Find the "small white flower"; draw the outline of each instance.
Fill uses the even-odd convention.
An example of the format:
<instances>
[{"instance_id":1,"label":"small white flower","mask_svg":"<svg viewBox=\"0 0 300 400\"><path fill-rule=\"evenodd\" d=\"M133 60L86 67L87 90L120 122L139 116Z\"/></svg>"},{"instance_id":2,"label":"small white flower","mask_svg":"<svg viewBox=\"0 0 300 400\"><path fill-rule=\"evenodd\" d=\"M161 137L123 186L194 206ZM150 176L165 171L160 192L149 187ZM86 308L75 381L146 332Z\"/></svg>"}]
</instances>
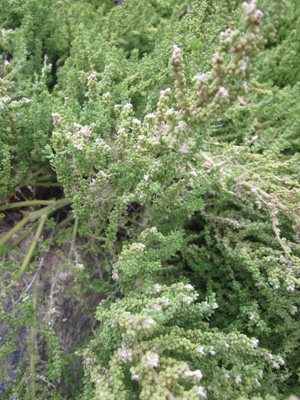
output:
<instances>
[{"instance_id":1,"label":"small white flower","mask_svg":"<svg viewBox=\"0 0 300 400\"><path fill-rule=\"evenodd\" d=\"M159 362L159 355L155 353L151 353L146 356L146 359L149 365L153 367L157 367Z\"/></svg>"},{"instance_id":2,"label":"small white flower","mask_svg":"<svg viewBox=\"0 0 300 400\"><path fill-rule=\"evenodd\" d=\"M131 379L134 381L138 381L139 377L139 375L133 375Z\"/></svg>"},{"instance_id":3,"label":"small white flower","mask_svg":"<svg viewBox=\"0 0 300 400\"><path fill-rule=\"evenodd\" d=\"M261 370L260 373L259 373L261 378L263 378L263 370Z\"/></svg>"},{"instance_id":4,"label":"small white flower","mask_svg":"<svg viewBox=\"0 0 300 400\"><path fill-rule=\"evenodd\" d=\"M202 346L198 348L198 353L199 351L200 356L205 355L204 348L203 346Z\"/></svg>"},{"instance_id":5,"label":"small white flower","mask_svg":"<svg viewBox=\"0 0 300 400\"><path fill-rule=\"evenodd\" d=\"M6 29L2 28L1 31L2 36L4 36L8 33L12 32L12 29Z\"/></svg>"},{"instance_id":6,"label":"small white flower","mask_svg":"<svg viewBox=\"0 0 300 400\"><path fill-rule=\"evenodd\" d=\"M252 320L256 318L254 314L252 313L251 312L250 319L251 320Z\"/></svg>"},{"instance_id":7,"label":"small white flower","mask_svg":"<svg viewBox=\"0 0 300 400\"><path fill-rule=\"evenodd\" d=\"M131 104L130 103L126 103L124 106L125 109L127 109L131 107Z\"/></svg>"},{"instance_id":8,"label":"small white flower","mask_svg":"<svg viewBox=\"0 0 300 400\"><path fill-rule=\"evenodd\" d=\"M201 74L203 75L196 75L194 78L196 79L197 83L206 83L208 80L206 74Z\"/></svg>"},{"instance_id":9,"label":"small white flower","mask_svg":"<svg viewBox=\"0 0 300 400\"><path fill-rule=\"evenodd\" d=\"M243 87L244 85L244 89L247 93L249 89L248 83L245 81L244 80Z\"/></svg>"},{"instance_id":10,"label":"small white flower","mask_svg":"<svg viewBox=\"0 0 300 400\"><path fill-rule=\"evenodd\" d=\"M290 286L288 286L287 289L287 291L294 291L295 290L294 287Z\"/></svg>"},{"instance_id":11,"label":"small white flower","mask_svg":"<svg viewBox=\"0 0 300 400\"><path fill-rule=\"evenodd\" d=\"M179 149L179 153L182 155L183 155L187 154L188 150L188 146L186 143L182 145Z\"/></svg>"},{"instance_id":12,"label":"small white flower","mask_svg":"<svg viewBox=\"0 0 300 400\"><path fill-rule=\"evenodd\" d=\"M166 88L168 89L162 90L160 91L160 95L169 95L171 93L171 89L170 88Z\"/></svg>"},{"instance_id":13,"label":"small white flower","mask_svg":"<svg viewBox=\"0 0 300 400\"><path fill-rule=\"evenodd\" d=\"M189 366L185 363L181 368L179 371L179 373L183 373L186 369L186 368Z\"/></svg>"},{"instance_id":14,"label":"small white flower","mask_svg":"<svg viewBox=\"0 0 300 400\"><path fill-rule=\"evenodd\" d=\"M119 280L119 276L117 272L114 271L112 275L112 277L115 281Z\"/></svg>"},{"instance_id":15,"label":"small white flower","mask_svg":"<svg viewBox=\"0 0 300 400\"><path fill-rule=\"evenodd\" d=\"M220 58L220 54L217 52L216 52L212 55L213 59L218 60Z\"/></svg>"},{"instance_id":16,"label":"small white flower","mask_svg":"<svg viewBox=\"0 0 300 400\"><path fill-rule=\"evenodd\" d=\"M200 370L197 370L193 371L187 371L186 370L185 375L189 377L194 377L198 380L201 380L203 376Z\"/></svg>"},{"instance_id":17,"label":"small white flower","mask_svg":"<svg viewBox=\"0 0 300 400\"><path fill-rule=\"evenodd\" d=\"M132 357L132 351L130 349L126 349L125 347L120 348L122 349L118 349L118 354L120 358L123 361L127 361L125 360Z\"/></svg>"},{"instance_id":18,"label":"small white flower","mask_svg":"<svg viewBox=\"0 0 300 400\"><path fill-rule=\"evenodd\" d=\"M189 296L188 295L185 299L185 300L188 304L192 304L191 303L193 300L193 298Z\"/></svg>"},{"instance_id":19,"label":"small white flower","mask_svg":"<svg viewBox=\"0 0 300 400\"><path fill-rule=\"evenodd\" d=\"M260 383L256 377L255 379L256 383L260 386Z\"/></svg>"},{"instance_id":20,"label":"small white flower","mask_svg":"<svg viewBox=\"0 0 300 400\"><path fill-rule=\"evenodd\" d=\"M156 311L160 312L161 311L161 307L159 305L155 304L153 307Z\"/></svg>"},{"instance_id":21,"label":"small white flower","mask_svg":"<svg viewBox=\"0 0 300 400\"><path fill-rule=\"evenodd\" d=\"M218 96L223 97L221 98L226 99L228 96L228 92L229 94L228 90L223 87L221 87L218 92Z\"/></svg>"},{"instance_id":22,"label":"small white flower","mask_svg":"<svg viewBox=\"0 0 300 400\"><path fill-rule=\"evenodd\" d=\"M251 340L252 343L254 348L258 348L257 347L259 343L259 340L255 339Z\"/></svg>"},{"instance_id":23,"label":"small white flower","mask_svg":"<svg viewBox=\"0 0 300 400\"><path fill-rule=\"evenodd\" d=\"M161 289L161 285L157 284L155 286L155 290L158 294L159 293Z\"/></svg>"},{"instance_id":24,"label":"small white flower","mask_svg":"<svg viewBox=\"0 0 300 400\"><path fill-rule=\"evenodd\" d=\"M184 121L180 121L178 124L180 130L183 131L186 129L186 123Z\"/></svg>"},{"instance_id":25,"label":"small white flower","mask_svg":"<svg viewBox=\"0 0 300 400\"><path fill-rule=\"evenodd\" d=\"M272 354L268 354L268 358L272 360L274 359L274 356Z\"/></svg>"},{"instance_id":26,"label":"small white flower","mask_svg":"<svg viewBox=\"0 0 300 400\"><path fill-rule=\"evenodd\" d=\"M84 265L80 263L79 262L76 266L76 268L82 271L85 269Z\"/></svg>"},{"instance_id":27,"label":"small white flower","mask_svg":"<svg viewBox=\"0 0 300 400\"><path fill-rule=\"evenodd\" d=\"M284 365L285 363L284 359L281 357L279 357L278 360L280 364Z\"/></svg>"},{"instance_id":28,"label":"small white flower","mask_svg":"<svg viewBox=\"0 0 300 400\"><path fill-rule=\"evenodd\" d=\"M147 181L148 181L149 177L149 175L144 175L144 180Z\"/></svg>"},{"instance_id":29,"label":"small white flower","mask_svg":"<svg viewBox=\"0 0 300 400\"><path fill-rule=\"evenodd\" d=\"M217 303L213 303L213 309L217 309L219 307Z\"/></svg>"},{"instance_id":30,"label":"small white flower","mask_svg":"<svg viewBox=\"0 0 300 400\"><path fill-rule=\"evenodd\" d=\"M150 230L150 232L155 233L157 232L157 228L155 227L151 227Z\"/></svg>"},{"instance_id":31,"label":"small white flower","mask_svg":"<svg viewBox=\"0 0 300 400\"><path fill-rule=\"evenodd\" d=\"M240 375L236 375L236 381L238 384L241 383L242 380Z\"/></svg>"},{"instance_id":32,"label":"small white flower","mask_svg":"<svg viewBox=\"0 0 300 400\"><path fill-rule=\"evenodd\" d=\"M163 304L165 306L170 305L170 300L167 298L163 299L162 305Z\"/></svg>"},{"instance_id":33,"label":"small white flower","mask_svg":"<svg viewBox=\"0 0 300 400\"><path fill-rule=\"evenodd\" d=\"M212 346L211 346L210 351L211 355L215 355L217 353L214 351L214 347Z\"/></svg>"},{"instance_id":34,"label":"small white flower","mask_svg":"<svg viewBox=\"0 0 300 400\"><path fill-rule=\"evenodd\" d=\"M193 286L189 284L188 284L184 286L185 289L189 291L190 291L194 290Z\"/></svg>"},{"instance_id":35,"label":"small white flower","mask_svg":"<svg viewBox=\"0 0 300 400\"><path fill-rule=\"evenodd\" d=\"M150 316L149 318L144 321L144 324L150 326L156 323L155 322Z\"/></svg>"},{"instance_id":36,"label":"small white flower","mask_svg":"<svg viewBox=\"0 0 300 400\"><path fill-rule=\"evenodd\" d=\"M140 250L144 251L144 250L146 246L142 243L137 243L133 245L133 247L138 248ZM132 248L132 245L131 246Z\"/></svg>"},{"instance_id":37,"label":"small white flower","mask_svg":"<svg viewBox=\"0 0 300 400\"><path fill-rule=\"evenodd\" d=\"M52 113L51 115L53 119L53 123L55 127L59 127L58 126L61 122L61 118L59 118L59 114L57 113Z\"/></svg>"},{"instance_id":38,"label":"small white flower","mask_svg":"<svg viewBox=\"0 0 300 400\"><path fill-rule=\"evenodd\" d=\"M199 386L197 390L197 394L201 397L202 397L206 398L207 396L205 391L203 387L201 386Z\"/></svg>"},{"instance_id":39,"label":"small white flower","mask_svg":"<svg viewBox=\"0 0 300 400\"><path fill-rule=\"evenodd\" d=\"M225 346L227 348L231 347L229 345L229 344L226 343Z\"/></svg>"},{"instance_id":40,"label":"small white flower","mask_svg":"<svg viewBox=\"0 0 300 400\"><path fill-rule=\"evenodd\" d=\"M173 108L171 108L169 109L165 112L166 117L167 116L171 116L175 114L176 114L176 113Z\"/></svg>"},{"instance_id":41,"label":"small white flower","mask_svg":"<svg viewBox=\"0 0 300 400\"><path fill-rule=\"evenodd\" d=\"M89 137L91 132L88 126L84 125L80 130L80 132L84 135L82 136Z\"/></svg>"},{"instance_id":42,"label":"small white flower","mask_svg":"<svg viewBox=\"0 0 300 400\"><path fill-rule=\"evenodd\" d=\"M140 125L141 123L141 121L139 119L135 118L133 120L134 123Z\"/></svg>"},{"instance_id":43,"label":"small white flower","mask_svg":"<svg viewBox=\"0 0 300 400\"><path fill-rule=\"evenodd\" d=\"M150 119L155 118L155 115L152 113L150 113L146 115L145 118Z\"/></svg>"},{"instance_id":44,"label":"small white flower","mask_svg":"<svg viewBox=\"0 0 300 400\"><path fill-rule=\"evenodd\" d=\"M96 76L96 72L94 70L91 74L89 74L88 78L88 82L89 84L91 80Z\"/></svg>"}]
</instances>

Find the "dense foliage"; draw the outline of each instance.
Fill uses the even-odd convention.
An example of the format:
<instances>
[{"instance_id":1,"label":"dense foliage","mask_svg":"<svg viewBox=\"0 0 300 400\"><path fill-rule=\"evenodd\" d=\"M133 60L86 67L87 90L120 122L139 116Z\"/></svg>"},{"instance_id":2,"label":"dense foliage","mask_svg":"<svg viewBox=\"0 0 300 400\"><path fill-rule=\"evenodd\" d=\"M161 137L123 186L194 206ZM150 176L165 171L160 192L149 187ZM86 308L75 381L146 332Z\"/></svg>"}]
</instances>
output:
<instances>
[{"instance_id":1,"label":"dense foliage","mask_svg":"<svg viewBox=\"0 0 300 400\"><path fill-rule=\"evenodd\" d=\"M299 318L300 254L300 171L299 167L300 91L300 8L296 0L252 0L249 4L238 0L127 0L119 7L109 0L2 0L0 7L0 192L2 217L7 219L11 210L19 210L23 218L0 238L0 275L2 336L1 357L6 361L15 350L19 329L30 325L29 360L22 362L2 399L52 399L162 400L225 399L284 399L300 393L300 322ZM93 333L78 349L65 349L53 327L53 311L38 300L39 281L44 255L54 244L64 250L65 260L51 279L51 305L58 275L62 269L73 274L76 287L73 296L82 296L88 288L106 298L96 307ZM47 363L41 363L36 334L42 335L47 352ZM70 377L75 364L80 362L83 370L76 385ZM97 279L87 262L91 254L100 269ZM57 211L71 206L69 213L63 221ZM25 190L30 194L23 202L15 202ZM49 188L39 199L40 188Z\"/></svg>"}]
</instances>

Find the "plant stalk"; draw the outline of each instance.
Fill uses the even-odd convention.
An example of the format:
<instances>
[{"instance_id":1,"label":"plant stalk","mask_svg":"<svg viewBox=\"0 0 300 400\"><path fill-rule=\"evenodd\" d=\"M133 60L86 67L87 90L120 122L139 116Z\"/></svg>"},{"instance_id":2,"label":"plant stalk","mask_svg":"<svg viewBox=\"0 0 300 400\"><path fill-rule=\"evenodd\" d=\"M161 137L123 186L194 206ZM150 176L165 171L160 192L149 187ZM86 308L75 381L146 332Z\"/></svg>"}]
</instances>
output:
<instances>
[{"instance_id":1,"label":"plant stalk","mask_svg":"<svg viewBox=\"0 0 300 400\"><path fill-rule=\"evenodd\" d=\"M36 353L36 320L35 321L31 326L30 333L30 342L31 346L30 351L30 372L31 382L30 386L31 390L31 395L33 400L35 399L36 388L35 375ZM37 276L34 284L33 299L32 307L33 309L33 313L35 313L37 309L37 298L39 285L40 275L40 271Z\"/></svg>"},{"instance_id":2,"label":"plant stalk","mask_svg":"<svg viewBox=\"0 0 300 400\"><path fill-rule=\"evenodd\" d=\"M38 241L39 241L44 225L45 224L47 219L47 215L43 215L40 220L35 236L32 242L28 252L24 260L20 270L16 273L15 278L16 276L16 280L18 280L22 278L26 270L35 249Z\"/></svg>"},{"instance_id":3,"label":"plant stalk","mask_svg":"<svg viewBox=\"0 0 300 400\"><path fill-rule=\"evenodd\" d=\"M41 217L44 215L48 217L54 212L63 207L71 203L68 199L65 198L60 200L47 201L49 205L48 206L36 211L32 212L28 214L16 225L5 235L0 239L0 247L6 243L14 234L21 230L24 225L30 221L32 222ZM27 202L20 202L23 203L31 203L31 201Z\"/></svg>"}]
</instances>

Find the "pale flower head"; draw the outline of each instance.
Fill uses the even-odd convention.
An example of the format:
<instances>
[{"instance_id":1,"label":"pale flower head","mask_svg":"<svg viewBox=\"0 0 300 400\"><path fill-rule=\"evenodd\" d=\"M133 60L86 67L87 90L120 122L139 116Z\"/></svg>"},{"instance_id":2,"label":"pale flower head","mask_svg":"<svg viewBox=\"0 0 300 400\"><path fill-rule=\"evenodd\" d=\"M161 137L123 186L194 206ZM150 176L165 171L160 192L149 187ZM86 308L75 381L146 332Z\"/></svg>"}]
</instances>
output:
<instances>
[{"instance_id":1,"label":"pale flower head","mask_svg":"<svg viewBox=\"0 0 300 400\"><path fill-rule=\"evenodd\" d=\"M280 356L278 359L279 363L283 365L285 364L285 363L284 359Z\"/></svg>"},{"instance_id":2,"label":"pale flower head","mask_svg":"<svg viewBox=\"0 0 300 400\"><path fill-rule=\"evenodd\" d=\"M171 305L170 304L170 300L167 298L163 299L162 305L163 304L165 306Z\"/></svg>"},{"instance_id":3,"label":"pale flower head","mask_svg":"<svg viewBox=\"0 0 300 400\"><path fill-rule=\"evenodd\" d=\"M161 285L157 284L155 286L155 290L158 294L159 293L161 289Z\"/></svg>"},{"instance_id":4,"label":"pale flower head","mask_svg":"<svg viewBox=\"0 0 300 400\"><path fill-rule=\"evenodd\" d=\"M179 121L178 125L180 130L183 131L186 129L186 123L183 121Z\"/></svg>"},{"instance_id":5,"label":"pale flower head","mask_svg":"<svg viewBox=\"0 0 300 400\"><path fill-rule=\"evenodd\" d=\"M148 318L144 321L145 326L146 325L147 326L151 326L155 324L155 321L150 317Z\"/></svg>"},{"instance_id":6,"label":"pale flower head","mask_svg":"<svg viewBox=\"0 0 300 400\"><path fill-rule=\"evenodd\" d=\"M218 92L218 96L223 97L221 98L226 99L228 96L228 92L229 94L228 90L223 87L221 87Z\"/></svg>"},{"instance_id":7,"label":"pale flower head","mask_svg":"<svg viewBox=\"0 0 300 400\"><path fill-rule=\"evenodd\" d=\"M128 359L132 357L132 351L129 349L125 349L127 348L123 347L119 349L118 350L118 354L120 358L122 361L126 361Z\"/></svg>"},{"instance_id":8,"label":"pale flower head","mask_svg":"<svg viewBox=\"0 0 300 400\"><path fill-rule=\"evenodd\" d=\"M202 397L206 398L207 396L205 391L203 387L201 386L199 386L197 390L197 394L201 397Z\"/></svg>"},{"instance_id":9,"label":"pale flower head","mask_svg":"<svg viewBox=\"0 0 300 400\"><path fill-rule=\"evenodd\" d=\"M93 72L89 74L88 79L88 84L92 81L95 76L96 78L96 73L94 70Z\"/></svg>"},{"instance_id":10,"label":"pale flower head","mask_svg":"<svg viewBox=\"0 0 300 400\"><path fill-rule=\"evenodd\" d=\"M165 95L169 95L171 93L171 89L170 88L166 88L168 89L162 90L160 91L160 95L163 95L161 96Z\"/></svg>"},{"instance_id":11,"label":"pale flower head","mask_svg":"<svg viewBox=\"0 0 300 400\"><path fill-rule=\"evenodd\" d=\"M148 355L146 355L146 359L148 364L152 367L157 367L159 363L159 355L155 353L148 353Z\"/></svg>"},{"instance_id":12,"label":"pale flower head","mask_svg":"<svg viewBox=\"0 0 300 400\"><path fill-rule=\"evenodd\" d=\"M199 83L206 83L208 80L206 74L200 74L202 75L197 75L194 77L198 84Z\"/></svg>"},{"instance_id":13,"label":"pale flower head","mask_svg":"<svg viewBox=\"0 0 300 400\"><path fill-rule=\"evenodd\" d=\"M179 153L182 155L184 155L188 153L188 146L185 142L179 149Z\"/></svg>"},{"instance_id":14,"label":"pale flower head","mask_svg":"<svg viewBox=\"0 0 300 400\"><path fill-rule=\"evenodd\" d=\"M199 351L200 356L205 355L204 348L203 346L202 346L198 348L198 353Z\"/></svg>"},{"instance_id":15,"label":"pale flower head","mask_svg":"<svg viewBox=\"0 0 300 400\"><path fill-rule=\"evenodd\" d=\"M146 118L149 119L155 118L155 114L151 113L150 113L146 115L145 118L146 120Z\"/></svg>"},{"instance_id":16,"label":"pale flower head","mask_svg":"<svg viewBox=\"0 0 300 400\"><path fill-rule=\"evenodd\" d=\"M185 375L189 377L194 377L198 380L201 380L203 376L200 370L197 370L193 371L187 371L186 370Z\"/></svg>"},{"instance_id":17,"label":"pale flower head","mask_svg":"<svg viewBox=\"0 0 300 400\"><path fill-rule=\"evenodd\" d=\"M112 278L116 281L119 280L119 276L117 272L115 270L112 274Z\"/></svg>"},{"instance_id":18,"label":"pale flower head","mask_svg":"<svg viewBox=\"0 0 300 400\"><path fill-rule=\"evenodd\" d=\"M185 300L188 304L192 304L191 303L193 300L193 298L189 296L188 295L185 299Z\"/></svg>"}]
</instances>

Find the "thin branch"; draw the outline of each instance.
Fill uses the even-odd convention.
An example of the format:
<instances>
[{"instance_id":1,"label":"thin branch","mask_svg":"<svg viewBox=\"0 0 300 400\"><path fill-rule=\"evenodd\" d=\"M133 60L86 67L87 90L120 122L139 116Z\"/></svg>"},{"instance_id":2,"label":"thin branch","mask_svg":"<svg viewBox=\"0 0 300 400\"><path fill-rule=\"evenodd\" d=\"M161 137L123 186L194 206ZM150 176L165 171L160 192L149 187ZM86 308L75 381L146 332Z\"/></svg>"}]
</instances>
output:
<instances>
[{"instance_id":1,"label":"thin branch","mask_svg":"<svg viewBox=\"0 0 300 400\"><path fill-rule=\"evenodd\" d=\"M27 287L26 286L25 292L27 293L30 289L35 281L38 274L42 266L48 252L49 251L46 251L41 258L39 265L31 281ZM14 309L15 305L19 303L22 299L21 295L6 311L7 312L9 312L13 307ZM54 229L53 228L48 242L48 248L51 245L54 233Z\"/></svg>"}]
</instances>

